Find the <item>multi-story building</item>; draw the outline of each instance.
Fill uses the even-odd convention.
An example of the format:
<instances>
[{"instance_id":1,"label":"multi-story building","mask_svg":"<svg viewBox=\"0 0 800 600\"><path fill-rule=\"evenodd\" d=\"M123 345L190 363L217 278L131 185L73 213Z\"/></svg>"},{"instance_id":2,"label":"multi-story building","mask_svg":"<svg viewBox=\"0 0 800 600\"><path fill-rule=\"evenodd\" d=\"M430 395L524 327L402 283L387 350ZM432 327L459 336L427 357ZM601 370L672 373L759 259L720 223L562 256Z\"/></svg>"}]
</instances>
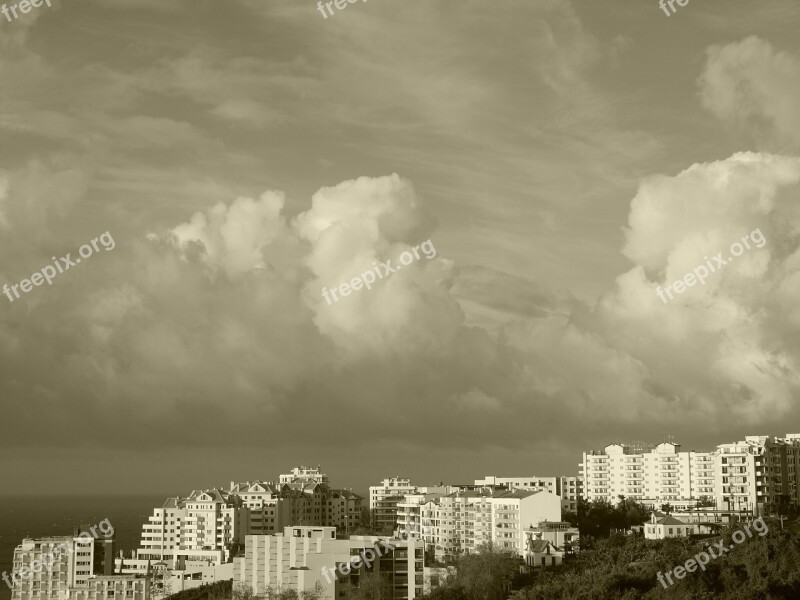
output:
<instances>
[{"instance_id":1,"label":"multi-story building","mask_svg":"<svg viewBox=\"0 0 800 600\"><path fill-rule=\"evenodd\" d=\"M234 544L242 544L250 522L249 510L243 503L241 498L218 489L194 491L186 498L169 498L161 508L156 508L153 515L143 527L140 546L130 558L117 558L115 571L120 574L143 574L147 571L149 562L162 561L171 569L180 570L195 566L218 565L228 561Z\"/></svg>"},{"instance_id":2,"label":"multi-story building","mask_svg":"<svg viewBox=\"0 0 800 600\"><path fill-rule=\"evenodd\" d=\"M561 500L563 511L577 512L577 504L582 492L581 478L569 476L540 477L536 476L522 477L510 477L486 476L484 479L475 479L475 485L486 486L502 486L509 489L544 490L559 496Z\"/></svg>"},{"instance_id":3,"label":"multi-story building","mask_svg":"<svg viewBox=\"0 0 800 600\"><path fill-rule=\"evenodd\" d=\"M498 548L512 550L524 557L525 549L524 530L543 521L561 521L561 499L548 491L514 490L485 488L484 490L465 490L442 495L409 494L398 506L398 527L414 538L423 540L426 550L433 551L437 560L452 563L460 553L475 552L482 544L490 543Z\"/></svg>"},{"instance_id":4,"label":"multi-story building","mask_svg":"<svg viewBox=\"0 0 800 600\"><path fill-rule=\"evenodd\" d=\"M74 587L69 589L67 600L150 600L150 577L138 575L103 575L91 577L83 587Z\"/></svg>"},{"instance_id":5,"label":"multi-story building","mask_svg":"<svg viewBox=\"0 0 800 600\"><path fill-rule=\"evenodd\" d=\"M398 477L385 478L380 486L369 486L369 507L371 514L371 524L373 528L380 530L393 530L395 525L397 512L397 504L402 501L405 494L412 494L417 492L417 487L411 484L410 479Z\"/></svg>"},{"instance_id":6,"label":"multi-story building","mask_svg":"<svg viewBox=\"0 0 800 600\"><path fill-rule=\"evenodd\" d=\"M325 485L329 485L329 476L321 472L321 466L318 465L315 469L314 467L301 466L293 468L291 472L287 474L281 474L279 477L279 484L298 483L311 483L313 482Z\"/></svg>"},{"instance_id":7,"label":"multi-story building","mask_svg":"<svg viewBox=\"0 0 800 600\"><path fill-rule=\"evenodd\" d=\"M743 441L719 445L713 453L714 485L713 493L717 508L726 510L749 511L753 514L763 515L778 511L781 507L800 506L800 434L788 434L783 438L768 436L746 436Z\"/></svg>"},{"instance_id":8,"label":"multi-story building","mask_svg":"<svg viewBox=\"0 0 800 600\"><path fill-rule=\"evenodd\" d=\"M619 444L608 445L603 451L584 452L581 467L581 477L583 481L583 496L588 500L602 499L616 504L622 497L634 499L650 507L657 507L663 503L669 503L678 508L694 506L701 497L713 495L713 479L711 465L711 453L680 451L680 444L665 442L651 448Z\"/></svg>"},{"instance_id":9,"label":"multi-story building","mask_svg":"<svg viewBox=\"0 0 800 600\"><path fill-rule=\"evenodd\" d=\"M429 486L413 486L408 478L393 477L384 479L380 486L369 486L369 507L371 514L371 525L373 529L389 531L393 530L396 524L397 510L398 504L402 502L405 496L409 494L446 494L460 488L457 486L446 486L442 484Z\"/></svg>"},{"instance_id":10,"label":"multi-story building","mask_svg":"<svg viewBox=\"0 0 800 600\"><path fill-rule=\"evenodd\" d=\"M383 538L372 536L353 536L347 539L336 539L336 529L332 527L295 526L285 528L283 533L272 535L246 535L245 556L234 558L234 589L249 589L262 596L269 590L293 590L298 593L319 589L324 600L335 600L345 595L348 588L357 584L368 573L375 573L391 587L393 600L412 600L422 595L424 576L424 558L421 544L415 540L390 540L391 548L380 546L370 567L365 564L352 568L347 576L331 576L331 571L339 565L350 563L352 558L370 548L375 549Z\"/></svg>"},{"instance_id":11,"label":"multi-story building","mask_svg":"<svg viewBox=\"0 0 800 600\"><path fill-rule=\"evenodd\" d=\"M15 548L13 560L14 572L18 574L27 573L25 578L19 577L12 588L12 600L67 600L70 588L85 588L90 579L96 575L112 574L114 539L98 539L79 535L77 527L73 536L62 536L38 538L26 538Z\"/></svg>"},{"instance_id":12,"label":"multi-story building","mask_svg":"<svg viewBox=\"0 0 800 600\"><path fill-rule=\"evenodd\" d=\"M327 501L328 503L328 508L326 525L336 527L339 537L347 538L353 530L363 523L365 505L363 497L350 491L352 490L341 489L330 490Z\"/></svg>"},{"instance_id":13,"label":"multi-story building","mask_svg":"<svg viewBox=\"0 0 800 600\"><path fill-rule=\"evenodd\" d=\"M242 501L243 506L247 507L249 521L246 528L246 533L255 534L267 534L282 531L285 526L291 524L290 519L291 510L287 510L287 504L281 496L280 487L270 482L257 481L240 483L232 482L227 493L231 496L238 496Z\"/></svg>"}]
</instances>

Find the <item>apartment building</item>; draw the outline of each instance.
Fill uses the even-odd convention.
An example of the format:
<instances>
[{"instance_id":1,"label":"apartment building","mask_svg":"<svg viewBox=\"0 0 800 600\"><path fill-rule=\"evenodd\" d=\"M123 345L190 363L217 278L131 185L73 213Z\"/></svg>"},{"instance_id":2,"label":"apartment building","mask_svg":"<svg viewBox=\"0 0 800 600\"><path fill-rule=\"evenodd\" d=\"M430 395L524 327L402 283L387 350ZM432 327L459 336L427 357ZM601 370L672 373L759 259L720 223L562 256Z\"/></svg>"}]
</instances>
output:
<instances>
[{"instance_id":1,"label":"apartment building","mask_svg":"<svg viewBox=\"0 0 800 600\"><path fill-rule=\"evenodd\" d=\"M330 491L327 500L328 504L326 525L336 527L338 536L346 538L349 537L350 533L363 523L365 505L363 497L349 490L335 489Z\"/></svg>"},{"instance_id":2,"label":"apartment building","mask_svg":"<svg viewBox=\"0 0 800 600\"><path fill-rule=\"evenodd\" d=\"M98 539L78 536L78 527L72 536L61 536L37 538L26 538L14 549L13 570L20 575L27 572L26 579L18 577L15 583L13 579L12 600L67 600L71 588L85 587L94 575L111 574L113 566L113 539ZM46 564L52 564L52 568L46 568Z\"/></svg>"},{"instance_id":3,"label":"apartment building","mask_svg":"<svg viewBox=\"0 0 800 600\"><path fill-rule=\"evenodd\" d=\"M460 488L456 486L446 486L442 484L429 486L413 486L408 478L393 477L384 479L380 485L369 487L369 507L371 514L371 525L373 529L390 531L395 528L398 508L398 504L402 502L407 494L446 494Z\"/></svg>"},{"instance_id":4,"label":"apartment building","mask_svg":"<svg viewBox=\"0 0 800 600\"><path fill-rule=\"evenodd\" d=\"M613 444L600 451L584 452L580 467L583 484L583 496L588 500L602 499L616 504L621 497L634 499L654 509L666 502L678 508L691 507L703 496L711 497L713 493L713 465L711 453L680 451L680 444L665 442L653 447Z\"/></svg>"},{"instance_id":5,"label":"apartment building","mask_svg":"<svg viewBox=\"0 0 800 600\"><path fill-rule=\"evenodd\" d=\"M279 486L271 482L257 481L252 482L248 481L241 483L231 482L226 494L241 498L242 503L248 510L248 523L246 527L246 533L255 534L268 534L283 530L285 526L291 524L290 518L291 510L287 510L286 503L282 497Z\"/></svg>"},{"instance_id":6,"label":"apartment building","mask_svg":"<svg viewBox=\"0 0 800 600\"><path fill-rule=\"evenodd\" d=\"M369 486L369 508L371 512L371 526L378 530L393 530L395 525L397 512L397 504L402 501L406 494L412 494L417 492L416 486L412 485L409 478L391 477L383 480L380 486Z\"/></svg>"},{"instance_id":7,"label":"apartment building","mask_svg":"<svg viewBox=\"0 0 800 600\"><path fill-rule=\"evenodd\" d=\"M424 558L421 544L413 539L406 541L390 539L393 549L382 546L377 550L381 537L369 536L352 536L347 539L336 539L336 528L330 527L293 526L285 528L283 533L272 535L246 535L245 556L234 558L234 589L250 589L257 594L265 595L268 589L279 590L291 589L299 593L320 588L324 600L335 600L345 595L349 586L356 586L366 573L376 573L391 585L393 600L413 600L422 594L424 577ZM352 568L347 576L333 576L330 570L350 562L353 557L362 553L367 549L373 549L379 557L369 568L363 564L356 568Z\"/></svg>"},{"instance_id":8,"label":"apartment building","mask_svg":"<svg viewBox=\"0 0 800 600\"><path fill-rule=\"evenodd\" d=\"M104 575L91 577L83 587L75 587L69 589L67 600L150 600L150 580L147 576L133 575Z\"/></svg>"},{"instance_id":9,"label":"apartment building","mask_svg":"<svg viewBox=\"0 0 800 600\"><path fill-rule=\"evenodd\" d=\"M515 551L523 557L526 549L524 530L543 521L561 521L561 498L547 491L516 490L485 488L481 490L463 490L444 495L411 494L398 504L398 529L423 542L425 549L433 551L438 561L453 562L460 553L475 552L482 544L491 543L496 547Z\"/></svg>"},{"instance_id":10,"label":"apartment building","mask_svg":"<svg viewBox=\"0 0 800 600\"><path fill-rule=\"evenodd\" d=\"M143 526L140 547L129 557L116 559L115 571L119 574L145 574L150 562L164 562L170 570L180 570L195 566L218 565L228 561L232 544L242 544L250 522L249 510L240 497L218 489L194 491L186 498L169 498L162 507L154 509L154 513Z\"/></svg>"},{"instance_id":11,"label":"apartment building","mask_svg":"<svg viewBox=\"0 0 800 600\"><path fill-rule=\"evenodd\" d=\"M577 504L582 492L582 483L579 477L562 476L546 477L531 476L527 477L511 477L487 476L482 479L475 479L475 486L502 486L509 489L538 490L545 490L560 497L563 511L577 512Z\"/></svg>"},{"instance_id":12,"label":"apartment building","mask_svg":"<svg viewBox=\"0 0 800 600\"><path fill-rule=\"evenodd\" d=\"M314 467L301 466L293 468L290 473L279 475L279 484L282 485L292 483L317 483L325 485L329 485L329 479L327 474L322 473L321 466L318 465L315 469Z\"/></svg>"},{"instance_id":13,"label":"apartment building","mask_svg":"<svg viewBox=\"0 0 800 600\"><path fill-rule=\"evenodd\" d=\"M713 453L714 485L714 497L717 509L745 511L758 515L763 515L778 511L781 507L800 506L800 434L786 434L784 438L768 436L746 436L744 440L732 443L719 445Z\"/></svg>"}]
</instances>

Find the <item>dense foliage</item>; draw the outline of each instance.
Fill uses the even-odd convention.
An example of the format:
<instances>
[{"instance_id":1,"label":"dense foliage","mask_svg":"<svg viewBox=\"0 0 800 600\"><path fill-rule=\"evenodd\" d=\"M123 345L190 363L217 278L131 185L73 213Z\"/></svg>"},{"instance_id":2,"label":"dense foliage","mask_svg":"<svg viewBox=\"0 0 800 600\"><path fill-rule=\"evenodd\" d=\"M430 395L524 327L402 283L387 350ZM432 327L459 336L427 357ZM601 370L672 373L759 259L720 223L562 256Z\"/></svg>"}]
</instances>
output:
<instances>
[{"instance_id":1,"label":"dense foliage","mask_svg":"<svg viewBox=\"0 0 800 600\"><path fill-rule=\"evenodd\" d=\"M520 572L522 561L516 553L495 549L489 545L479 547L476 553L460 555L456 565L456 574L430 593L425 600L505 600L510 590L525 584L525 578Z\"/></svg>"},{"instance_id":2,"label":"dense foliage","mask_svg":"<svg viewBox=\"0 0 800 600\"><path fill-rule=\"evenodd\" d=\"M612 534L609 538L596 540L593 546L559 567L537 572L535 584L514 593L513 600L613 600L655 599L700 600L712 599L741 600L800 599L800 534L789 529L782 530L779 522L767 520L770 531L763 537L755 534L740 544L735 544L730 535L740 527L733 527L721 536L726 547L732 547L728 553L711 561L704 571L698 569L665 589L656 579L656 574L669 572L721 538L673 538L662 540L646 540L639 536Z\"/></svg>"},{"instance_id":3,"label":"dense foliage","mask_svg":"<svg viewBox=\"0 0 800 600\"><path fill-rule=\"evenodd\" d=\"M229 600L232 596L232 580L227 580L205 585L195 588L185 590L168 596L169 600Z\"/></svg>"}]
</instances>

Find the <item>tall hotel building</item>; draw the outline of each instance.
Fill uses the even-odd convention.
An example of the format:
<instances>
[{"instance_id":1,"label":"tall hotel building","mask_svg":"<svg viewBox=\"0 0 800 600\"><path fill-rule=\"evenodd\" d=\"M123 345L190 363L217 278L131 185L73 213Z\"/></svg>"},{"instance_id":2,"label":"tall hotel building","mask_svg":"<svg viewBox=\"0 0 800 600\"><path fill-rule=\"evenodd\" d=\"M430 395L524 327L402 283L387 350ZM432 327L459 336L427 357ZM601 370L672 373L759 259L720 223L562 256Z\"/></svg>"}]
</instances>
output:
<instances>
[{"instance_id":1,"label":"tall hotel building","mask_svg":"<svg viewBox=\"0 0 800 600\"><path fill-rule=\"evenodd\" d=\"M780 507L800 506L800 434L787 434L783 438L768 436L747 436L742 441L719 445L714 453L714 468L715 476L714 497L718 508L728 510L745 510L760 515L776 512Z\"/></svg>"},{"instance_id":2,"label":"tall hotel building","mask_svg":"<svg viewBox=\"0 0 800 600\"><path fill-rule=\"evenodd\" d=\"M677 509L694 506L701 497L714 497L714 477L713 452L680 451L680 444L666 442L654 446L613 444L600 451L584 452L580 470L583 481L583 492L585 500L603 499L615 504L622 497L634 499L652 508L657 508L663 503L669 503Z\"/></svg>"},{"instance_id":3,"label":"tall hotel building","mask_svg":"<svg viewBox=\"0 0 800 600\"><path fill-rule=\"evenodd\" d=\"M587 500L604 499L616 504L620 496L634 499L657 509L661 503L668 503L678 510L692 507L702 498L713 500L718 510L745 511L761 515L777 512L780 507L800 506L800 434L787 434L783 437L763 436L747 436L741 441L719 445L712 452L681 452L679 444L663 443L654 447L613 444L600 451L584 452L581 473L584 479L584 496Z\"/></svg>"}]
</instances>

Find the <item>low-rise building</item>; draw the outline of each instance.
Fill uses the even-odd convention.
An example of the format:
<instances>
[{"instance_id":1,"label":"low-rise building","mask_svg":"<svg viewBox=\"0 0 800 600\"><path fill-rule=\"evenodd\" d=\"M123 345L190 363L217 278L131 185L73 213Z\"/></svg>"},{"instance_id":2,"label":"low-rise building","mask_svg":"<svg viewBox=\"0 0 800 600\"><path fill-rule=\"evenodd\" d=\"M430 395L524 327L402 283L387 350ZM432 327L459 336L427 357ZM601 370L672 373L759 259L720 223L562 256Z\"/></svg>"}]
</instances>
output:
<instances>
[{"instance_id":1,"label":"low-rise building","mask_svg":"<svg viewBox=\"0 0 800 600\"><path fill-rule=\"evenodd\" d=\"M685 537L698 532L698 527L694 524L681 520L669 515L660 515L655 512L651 515L650 521L644 524L644 537L647 539L663 539L667 537Z\"/></svg>"},{"instance_id":2,"label":"low-rise building","mask_svg":"<svg viewBox=\"0 0 800 600\"><path fill-rule=\"evenodd\" d=\"M556 548L550 541L539 539L529 539L527 543L523 558L527 567L541 567L556 566L562 564L564 555L563 549Z\"/></svg>"}]
</instances>

